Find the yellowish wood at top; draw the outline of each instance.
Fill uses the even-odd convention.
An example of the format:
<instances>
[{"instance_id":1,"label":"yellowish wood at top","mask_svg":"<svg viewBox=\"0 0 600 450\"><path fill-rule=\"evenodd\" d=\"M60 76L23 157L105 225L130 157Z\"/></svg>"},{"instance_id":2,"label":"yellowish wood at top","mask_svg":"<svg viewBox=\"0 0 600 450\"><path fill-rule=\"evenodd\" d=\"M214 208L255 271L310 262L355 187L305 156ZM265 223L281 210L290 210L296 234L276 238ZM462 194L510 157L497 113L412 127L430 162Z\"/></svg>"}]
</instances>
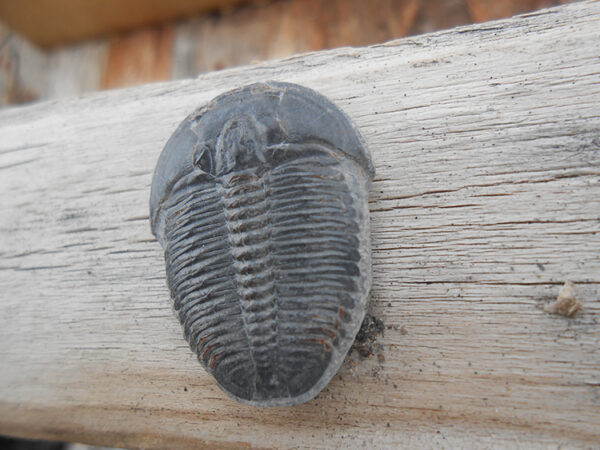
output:
<instances>
[{"instance_id":1,"label":"yellowish wood at top","mask_svg":"<svg viewBox=\"0 0 600 450\"><path fill-rule=\"evenodd\" d=\"M47 47L99 36L182 17L190 14L227 8L250 0L87 0L83 1L73 0L3 0L0 4L0 19L42 47Z\"/></svg>"}]
</instances>

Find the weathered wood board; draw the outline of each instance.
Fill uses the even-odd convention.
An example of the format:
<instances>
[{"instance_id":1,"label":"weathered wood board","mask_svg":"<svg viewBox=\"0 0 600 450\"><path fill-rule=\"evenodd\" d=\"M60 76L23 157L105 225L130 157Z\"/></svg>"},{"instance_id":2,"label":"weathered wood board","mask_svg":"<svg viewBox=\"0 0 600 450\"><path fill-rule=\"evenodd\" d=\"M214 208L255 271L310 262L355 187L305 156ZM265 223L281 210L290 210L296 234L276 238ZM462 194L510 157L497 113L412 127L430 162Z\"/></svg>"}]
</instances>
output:
<instances>
[{"instance_id":1,"label":"weathered wood board","mask_svg":"<svg viewBox=\"0 0 600 450\"><path fill-rule=\"evenodd\" d=\"M193 80L161 84L0 111L0 433L130 447L252 446L261 447L557 447L592 447L600 441L600 2L582 2L498 22L471 26L365 48L345 48L210 74ZM386 326L379 354L361 361L354 353L331 383L315 400L294 408L260 409L232 403L203 371L186 344L170 305L160 247L152 238L148 221L149 185L158 153L179 122L193 109L226 90L263 79L299 82L328 96L354 120L371 148L377 172L371 195L374 277L371 310ZM543 311L568 279L575 284L583 309L571 319Z\"/></svg>"}]
</instances>

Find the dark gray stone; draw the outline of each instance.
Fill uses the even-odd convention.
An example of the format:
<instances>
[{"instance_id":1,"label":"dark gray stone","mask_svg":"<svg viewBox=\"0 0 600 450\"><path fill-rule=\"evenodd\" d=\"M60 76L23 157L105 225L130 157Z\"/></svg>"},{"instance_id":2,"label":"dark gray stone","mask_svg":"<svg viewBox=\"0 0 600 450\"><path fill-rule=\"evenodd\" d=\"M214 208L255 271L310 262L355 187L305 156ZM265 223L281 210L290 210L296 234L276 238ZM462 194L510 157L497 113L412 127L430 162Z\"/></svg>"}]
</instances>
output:
<instances>
[{"instance_id":1,"label":"dark gray stone","mask_svg":"<svg viewBox=\"0 0 600 450\"><path fill-rule=\"evenodd\" d=\"M150 205L152 230L165 251L168 283L186 338L202 364L226 393L240 402L262 406L296 405L315 397L336 373L360 328L371 284L370 235L367 196L374 169L363 141L347 117L326 98L309 89L293 84L271 82L247 86L220 96L185 119L167 143L159 159L153 179Z\"/></svg>"}]
</instances>

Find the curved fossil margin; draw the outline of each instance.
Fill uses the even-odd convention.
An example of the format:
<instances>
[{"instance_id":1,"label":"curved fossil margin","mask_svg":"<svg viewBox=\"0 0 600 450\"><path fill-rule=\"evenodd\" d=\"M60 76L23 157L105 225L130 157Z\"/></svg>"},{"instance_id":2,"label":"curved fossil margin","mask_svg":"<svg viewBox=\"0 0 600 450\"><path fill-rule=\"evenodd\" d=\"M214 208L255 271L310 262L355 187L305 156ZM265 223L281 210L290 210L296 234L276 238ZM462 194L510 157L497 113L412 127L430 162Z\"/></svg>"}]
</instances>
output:
<instances>
[{"instance_id":1,"label":"curved fossil margin","mask_svg":"<svg viewBox=\"0 0 600 450\"><path fill-rule=\"evenodd\" d=\"M194 159L199 143L216 141L225 123L230 117L243 114L251 115L267 126L263 130L266 147L275 147L285 141L285 145L302 144L307 140L324 143L344 158L340 158L339 164L347 173L357 200L356 205L360 210L360 226L357 234L360 244L359 278L360 290L357 303L353 308L351 320L345 326L348 332L331 352L331 359L318 380L310 389L298 396L263 399L249 399L235 395L217 379L218 384L229 396L241 402L259 406L286 406L302 403L316 396L327 384L338 370L363 320L371 283L370 233L368 215L368 189L374 174L373 165L361 137L348 118L326 98L309 89L288 83L270 82L251 85L221 95L186 118L171 137L160 156L153 179L150 203L152 231L166 251L164 206L176 185L181 179L195 170ZM208 371L212 373L209 367L203 362Z\"/></svg>"}]
</instances>

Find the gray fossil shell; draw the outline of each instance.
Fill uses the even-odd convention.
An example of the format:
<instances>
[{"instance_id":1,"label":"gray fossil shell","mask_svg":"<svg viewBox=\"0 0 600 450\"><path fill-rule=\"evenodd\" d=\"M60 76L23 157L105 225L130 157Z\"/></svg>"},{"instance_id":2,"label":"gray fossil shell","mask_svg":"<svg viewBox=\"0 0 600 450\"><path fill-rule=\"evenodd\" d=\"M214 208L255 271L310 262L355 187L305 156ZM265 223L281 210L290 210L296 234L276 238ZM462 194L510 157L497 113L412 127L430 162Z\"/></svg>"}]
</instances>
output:
<instances>
[{"instance_id":1,"label":"gray fossil shell","mask_svg":"<svg viewBox=\"0 0 600 450\"><path fill-rule=\"evenodd\" d=\"M371 283L370 235L367 196L374 169L361 137L346 116L326 98L309 89L294 84L273 82L252 85L223 94L185 119L167 143L159 159L153 178L150 203L152 231L164 249L168 284L186 339L202 364L227 394L240 402L261 406L297 405L316 396L337 372L359 329L364 316Z\"/></svg>"}]
</instances>

